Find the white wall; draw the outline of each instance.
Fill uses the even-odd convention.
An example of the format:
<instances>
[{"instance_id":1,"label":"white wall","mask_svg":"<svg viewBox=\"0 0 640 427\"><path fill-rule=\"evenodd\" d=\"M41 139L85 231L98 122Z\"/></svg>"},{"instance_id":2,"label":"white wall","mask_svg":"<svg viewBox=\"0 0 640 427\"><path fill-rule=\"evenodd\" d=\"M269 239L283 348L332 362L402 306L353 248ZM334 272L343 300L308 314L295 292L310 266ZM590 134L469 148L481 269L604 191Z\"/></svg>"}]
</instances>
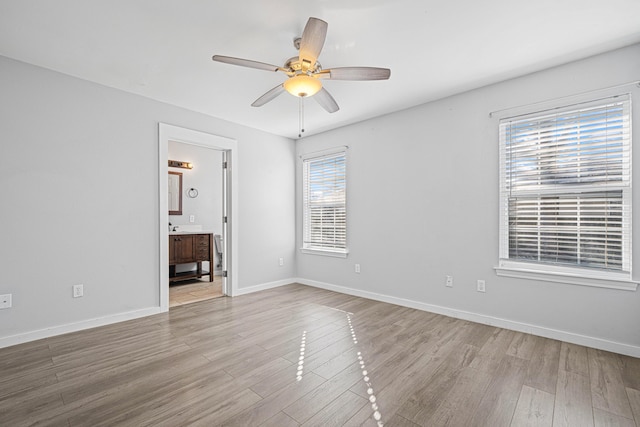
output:
<instances>
[{"instance_id":1,"label":"white wall","mask_svg":"<svg viewBox=\"0 0 640 427\"><path fill-rule=\"evenodd\" d=\"M499 277L493 272L498 260L498 186L499 180L497 120L489 118L490 112L626 83L640 78L640 44L627 48L441 100L301 140L297 144L297 155L339 145L348 145L348 259L342 259L297 253L298 276L308 283L352 293L401 302L501 325L507 325L536 333L567 338L640 356L640 292L635 292ZM640 280L640 208L633 211L634 233L634 280ZM635 120L634 159L636 170L640 170L640 117L636 108ZM301 230L301 185L300 162L297 157L297 230ZM633 182L635 206L640 205L640 173L635 173ZM486 279L486 294L475 292L476 279ZM445 288L445 275L454 275L454 288ZM354 263L361 264L361 274L354 274ZM635 89L635 101L640 101L640 90ZM301 236L298 232L297 246L301 247Z\"/></svg>"},{"instance_id":2,"label":"white wall","mask_svg":"<svg viewBox=\"0 0 640 427\"><path fill-rule=\"evenodd\" d=\"M222 182L222 151L197 146L173 141L169 141L168 148L168 159L190 162L194 165L194 169L186 169L169 167L169 171L182 173L183 182L182 187L182 215L170 215L169 220L174 225L190 225L189 219L190 215L194 215L195 225L202 225L204 229L212 230L217 234L221 234L222 228L222 199L223 195ZM189 188L196 188L198 193L197 197L192 198L187 195Z\"/></svg>"},{"instance_id":3,"label":"white wall","mask_svg":"<svg viewBox=\"0 0 640 427\"><path fill-rule=\"evenodd\" d=\"M0 56L0 127L2 134L0 145L0 224L2 228L0 243L0 294L13 293L13 308L0 311L0 346L64 330L64 325L89 325L91 319L116 317L125 313L148 313L159 306L158 165L158 123L162 122L238 140L239 204L239 253L237 282L240 290L293 277L295 272L293 261L278 265L278 256L290 261L294 259L294 145L293 141L9 59ZM84 283L85 296L76 300L71 297L72 284Z\"/></svg>"}]
</instances>

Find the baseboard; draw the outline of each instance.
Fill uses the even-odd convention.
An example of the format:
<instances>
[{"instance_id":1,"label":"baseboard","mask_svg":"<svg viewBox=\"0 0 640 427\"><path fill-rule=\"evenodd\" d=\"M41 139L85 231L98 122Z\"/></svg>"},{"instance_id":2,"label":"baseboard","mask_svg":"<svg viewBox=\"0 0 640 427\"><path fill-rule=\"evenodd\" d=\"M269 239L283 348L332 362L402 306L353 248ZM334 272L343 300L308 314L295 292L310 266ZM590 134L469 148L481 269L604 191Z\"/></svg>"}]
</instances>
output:
<instances>
[{"instance_id":1,"label":"baseboard","mask_svg":"<svg viewBox=\"0 0 640 427\"><path fill-rule=\"evenodd\" d=\"M495 317L411 300L387 295L340 286L301 278L291 278L238 289L233 296L242 295L296 283L355 296L407 307L483 324L558 340L630 356L640 358L640 347L573 333ZM5 337L0 337L0 349L19 344L64 334L162 313L158 306L144 309L46 328Z\"/></svg>"},{"instance_id":2,"label":"baseboard","mask_svg":"<svg viewBox=\"0 0 640 427\"><path fill-rule=\"evenodd\" d=\"M416 309L474 322L530 334L603 350L635 357L640 357L640 347L564 331L529 324L446 307L414 301L382 294L345 287L306 279L298 278L294 281L300 284L379 301Z\"/></svg>"},{"instance_id":3,"label":"baseboard","mask_svg":"<svg viewBox=\"0 0 640 427\"><path fill-rule=\"evenodd\" d=\"M148 316L161 313L162 311L160 307L153 307L144 309L96 318L83 321L60 325L0 338L0 348L2 348L64 334L125 321ZM237 296L290 284L295 282L294 278L276 281L239 289L235 292L233 296Z\"/></svg>"},{"instance_id":4,"label":"baseboard","mask_svg":"<svg viewBox=\"0 0 640 427\"><path fill-rule=\"evenodd\" d=\"M240 288L236 289L232 296L238 296L255 292L261 291L278 287L291 284L296 282L296 279L291 278L289 279L285 279L247 287Z\"/></svg>"},{"instance_id":5,"label":"baseboard","mask_svg":"<svg viewBox=\"0 0 640 427\"><path fill-rule=\"evenodd\" d=\"M60 325L0 338L0 348L7 347L28 342L51 337L64 334L111 324L148 316L161 313L161 310L158 306L149 308L91 319L83 321Z\"/></svg>"}]
</instances>

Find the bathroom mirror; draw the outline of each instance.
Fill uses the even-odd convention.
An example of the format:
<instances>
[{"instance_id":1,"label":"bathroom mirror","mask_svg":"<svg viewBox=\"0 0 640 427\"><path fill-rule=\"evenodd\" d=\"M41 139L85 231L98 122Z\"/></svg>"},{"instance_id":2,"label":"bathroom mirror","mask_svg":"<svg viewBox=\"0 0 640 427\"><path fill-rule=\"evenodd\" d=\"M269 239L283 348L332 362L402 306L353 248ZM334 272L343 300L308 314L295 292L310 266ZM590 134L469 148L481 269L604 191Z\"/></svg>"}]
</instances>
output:
<instances>
[{"instance_id":1,"label":"bathroom mirror","mask_svg":"<svg viewBox=\"0 0 640 427\"><path fill-rule=\"evenodd\" d=\"M168 201L169 215L182 215L182 173L169 171L168 174Z\"/></svg>"}]
</instances>

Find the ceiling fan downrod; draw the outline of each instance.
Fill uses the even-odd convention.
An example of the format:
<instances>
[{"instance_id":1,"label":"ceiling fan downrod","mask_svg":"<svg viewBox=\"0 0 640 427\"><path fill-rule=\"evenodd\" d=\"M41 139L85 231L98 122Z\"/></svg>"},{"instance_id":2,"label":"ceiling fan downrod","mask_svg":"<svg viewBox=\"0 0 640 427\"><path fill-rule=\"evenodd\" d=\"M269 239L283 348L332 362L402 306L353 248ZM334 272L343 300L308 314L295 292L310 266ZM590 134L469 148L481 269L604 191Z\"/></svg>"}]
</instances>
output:
<instances>
[{"instance_id":1,"label":"ceiling fan downrod","mask_svg":"<svg viewBox=\"0 0 640 427\"><path fill-rule=\"evenodd\" d=\"M301 138L303 133L304 133L304 96L300 96L299 99L299 133L298 137Z\"/></svg>"}]
</instances>

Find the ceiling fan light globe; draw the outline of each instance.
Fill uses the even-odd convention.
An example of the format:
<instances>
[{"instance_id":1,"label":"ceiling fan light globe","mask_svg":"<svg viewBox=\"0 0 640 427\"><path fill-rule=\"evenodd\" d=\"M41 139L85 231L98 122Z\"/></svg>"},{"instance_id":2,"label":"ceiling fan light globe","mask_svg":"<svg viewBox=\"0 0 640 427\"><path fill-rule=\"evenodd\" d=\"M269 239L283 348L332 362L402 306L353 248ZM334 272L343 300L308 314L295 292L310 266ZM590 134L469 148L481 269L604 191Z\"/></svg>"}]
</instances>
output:
<instances>
[{"instance_id":1,"label":"ceiling fan light globe","mask_svg":"<svg viewBox=\"0 0 640 427\"><path fill-rule=\"evenodd\" d=\"M315 95L322 87L322 83L316 78L306 75L297 75L290 78L283 83L284 87L286 91L295 96L300 97L309 97Z\"/></svg>"}]
</instances>

